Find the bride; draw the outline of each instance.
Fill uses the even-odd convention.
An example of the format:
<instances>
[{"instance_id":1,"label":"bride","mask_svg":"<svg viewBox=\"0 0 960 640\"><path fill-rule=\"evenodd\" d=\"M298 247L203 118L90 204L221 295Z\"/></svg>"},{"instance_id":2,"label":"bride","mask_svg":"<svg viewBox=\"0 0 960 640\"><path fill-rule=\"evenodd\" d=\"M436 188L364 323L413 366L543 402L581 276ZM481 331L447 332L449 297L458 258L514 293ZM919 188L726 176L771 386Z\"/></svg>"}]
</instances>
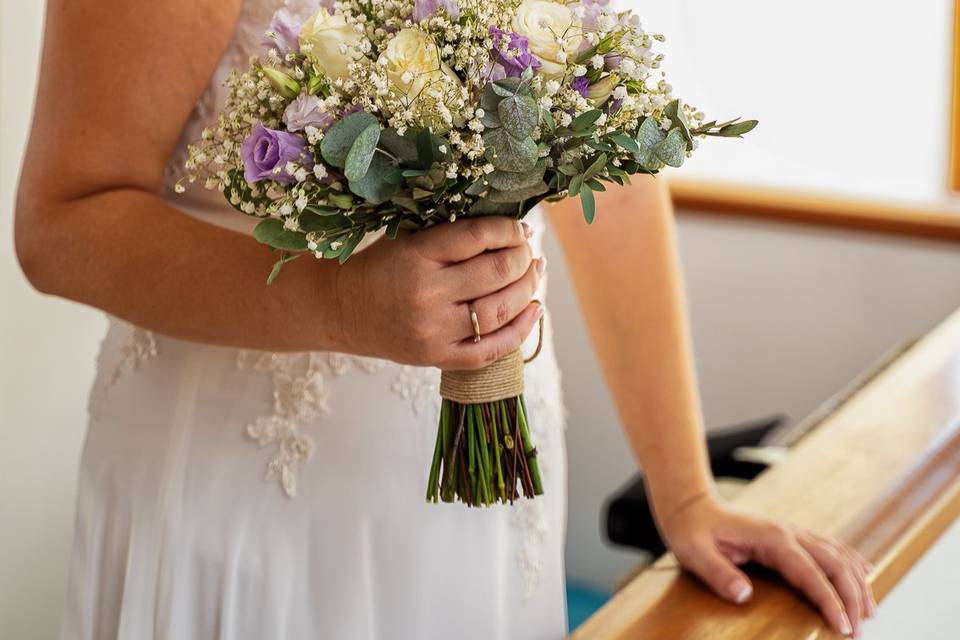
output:
<instances>
[{"instance_id":1,"label":"bride","mask_svg":"<svg viewBox=\"0 0 960 640\"><path fill-rule=\"evenodd\" d=\"M537 431L546 496L486 510L423 503L437 420L437 367L474 370L520 346L533 350L547 271L539 250L547 216L537 211L524 226L505 218L467 219L392 240L376 240L341 267L331 261L298 260L268 289L262 283L272 260L218 194L199 189L172 195L188 142L197 138L223 99L221 79L256 51L271 14L281 5L301 14L315 9L311 0L48 0L42 67L34 123L17 201L16 248L25 273L38 290L101 308L112 317L99 360L79 481L75 538L63 634L66 639L493 638L561 638L566 632L563 563L566 475L559 377L548 326L542 355L526 370L527 394ZM750 580L736 566L752 560L771 566L809 597L836 631L853 635L875 606L865 579L868 563L841 544L780 523L733 511L716 498L707 464L668 197L649 179L604 195L602 217L584 234L579 216L554 214L550 220L566 254L598 355L634 452L644 468L662 533L681 563L721 597L740 604L751 597ZM476 344L466 304L473 300L485 335Z\"/></svg>"}]
</instances>

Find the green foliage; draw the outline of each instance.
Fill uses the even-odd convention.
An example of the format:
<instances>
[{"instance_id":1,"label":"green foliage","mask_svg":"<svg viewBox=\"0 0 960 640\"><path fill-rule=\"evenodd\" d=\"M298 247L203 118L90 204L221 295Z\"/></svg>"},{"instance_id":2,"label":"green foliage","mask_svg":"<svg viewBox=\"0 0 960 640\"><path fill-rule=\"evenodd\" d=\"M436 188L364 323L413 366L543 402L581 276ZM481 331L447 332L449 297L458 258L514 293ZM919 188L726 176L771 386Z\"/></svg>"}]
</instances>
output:
<instances>
[{"instance_id":1,"label":"green foliage","mask_svg":"<svg viewBox=\"0 0 960 640\"><path fill-rule=\"evenodd\" d=\"M327 130L321 143L321 155L326 162L335 167L343 169L352 146L362 132L372 125L377 125L379 130L379 122L375 116L366 112L361 111L350 114L334 124Z\"/></svg>"},{"instance_id":2,"label":"green foliage","mask_svg":"<svg viewBox=\"0 0 960 640\"><path fill-rule=\"evenodd\" d=\"M302 233L286 229L283 222L275 218L268 218L261 221L255 228L253 234L256 240L271 247L271 248L292 251L304 251L307 247L307 239Z\"/></svg>"},{"instance_id":3,"label":"green foliage","mask_svg":"<svg viewBox=\"0 0 960 640\"><path fill-rule=\"evenodd\" d=\"M375 153L371 159L368 170L358 179L349 181L350 191L371 204L380 204L390 199L398 191L398 185L391 181L390 176L395 168L393 161L382 153Z\"/></svg>"},{"instance_id":4,"label":"green foliage","mask_svg":"<svg viewBox=\"0 0 960 640\"><path fill-rule=\"evenodd\" d=\"M366 175L373 159L381 133L379 123L374 123L365 128L355 139L345 159L344 172L345 177L352 182L360 180Z\"/></svg>"}]
</instances>

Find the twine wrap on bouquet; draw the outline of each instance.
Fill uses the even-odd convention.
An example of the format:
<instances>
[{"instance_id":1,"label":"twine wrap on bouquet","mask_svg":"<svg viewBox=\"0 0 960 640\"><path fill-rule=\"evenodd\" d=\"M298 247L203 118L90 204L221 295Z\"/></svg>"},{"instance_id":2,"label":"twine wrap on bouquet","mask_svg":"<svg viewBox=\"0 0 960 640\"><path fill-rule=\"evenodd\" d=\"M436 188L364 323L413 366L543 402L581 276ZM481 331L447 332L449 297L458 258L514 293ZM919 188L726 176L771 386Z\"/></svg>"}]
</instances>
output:
<instances>
[{"instance_id":1,"label":"twine wrap on bouquet","mask_svg":"<svg viewBox=\"0 0 960 640\"><path fill-rule=\"evenodd\" d=\"M428 502L452 502L458 499L470 506L490 505L496 502L511 503L522 494L529 498L542 494L543 490L537 460L537 451L530 437L527 409L523 397L524 386L523 367L539 355L543 338L543 317L540 318L538 344L535 353L525 361L519 349L481 369L474 371L442 371L440 393L442 400L440 420L426 496Z\"/></svg>"}]
</instances>

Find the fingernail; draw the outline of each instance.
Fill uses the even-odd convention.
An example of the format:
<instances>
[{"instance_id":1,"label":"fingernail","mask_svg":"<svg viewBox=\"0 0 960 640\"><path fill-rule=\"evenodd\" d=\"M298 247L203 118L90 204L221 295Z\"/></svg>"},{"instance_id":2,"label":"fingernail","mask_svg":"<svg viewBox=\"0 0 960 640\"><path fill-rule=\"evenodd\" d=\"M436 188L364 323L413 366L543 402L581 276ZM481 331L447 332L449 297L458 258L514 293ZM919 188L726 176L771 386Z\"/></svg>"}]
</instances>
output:
<instances>
[{"instance_id":1,"label":"fingernail","mask_svg":"<svg viewBox=\"0 0 960 640\"><path fill-rule=\"evenodd\" d=\"M546 257L542 257L537 260L536 269L538 276L542 277L545 272L546 264Z\"/></svg>"},{"instance_id":2,"label":"fingernail","mask_svg":"<svg viewBox=\"0 0 960 640\"><path fill-rule=\"evenodd\" d=\"M531 238L533 234L532 228L525 222L520 222L523 235L527 239Z\"/></svg>"},{"instance_id":3,"label":"fingernail","mask_svg":"<svg viewBox=\"0 0 960 640\"><path fill-rule=\"evenodd\" d=\"M842 614L841 620L840 633L845 636L851 636L853 632L850 622L846 614Z\"/></svg>"},{"instance_id":4,"label":"fingernail","mask_svg":"<svg viewBox=\"0 0 960 640\"><path fill-rule=\"evenodd\" d=\"M743 604L752 596L752 586L743 580L737 579L729 586L729 592L737 604Z\"/></svg>"}]
</instances>

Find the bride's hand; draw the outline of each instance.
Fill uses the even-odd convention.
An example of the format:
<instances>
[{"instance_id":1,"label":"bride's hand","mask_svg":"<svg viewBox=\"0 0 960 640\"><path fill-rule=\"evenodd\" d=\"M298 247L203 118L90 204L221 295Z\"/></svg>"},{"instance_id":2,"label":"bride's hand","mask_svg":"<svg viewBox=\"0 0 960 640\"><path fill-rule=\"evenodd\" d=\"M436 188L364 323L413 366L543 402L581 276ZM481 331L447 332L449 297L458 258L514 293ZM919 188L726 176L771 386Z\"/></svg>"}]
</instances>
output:
<instances>
[{"instance_id":1,"label":"bride's hand","mask_svg":"<svg viewBox=\"0 0 960 640\"><path fill-rule=\"evenodd\" d=\"M857 552L842 544L784 524L739 513L706 495L686 503L662 519L660 526L667 544L683 567L695 574L722 598L737 603L745 602L753 594L749 578L735 566L754 561L778 572L792 585L808 597L819 609L832 628L845 635L858 636L861 621L873 615L876 607L866 576L872 568Z\"/></svg>"},{"instance_id":2,"label":"bride's hand","mask_svg":"<svg viewBox=\"0 0 960 640\"><path fill-rule=\"evenodd\" d=\"M351 258L339 271L336 297L341 310L342 340L351 352L387 358L398 362L457 370L479 369L518 348L544 312L539 304L531 301L545 267L544 258L534 259L528 241L531 232L528 226L506 217L480 217L439 225L391 240L384 238ZM483 336L476 344L468 306L473 301Z\"/></svg>"}]
</instances>

